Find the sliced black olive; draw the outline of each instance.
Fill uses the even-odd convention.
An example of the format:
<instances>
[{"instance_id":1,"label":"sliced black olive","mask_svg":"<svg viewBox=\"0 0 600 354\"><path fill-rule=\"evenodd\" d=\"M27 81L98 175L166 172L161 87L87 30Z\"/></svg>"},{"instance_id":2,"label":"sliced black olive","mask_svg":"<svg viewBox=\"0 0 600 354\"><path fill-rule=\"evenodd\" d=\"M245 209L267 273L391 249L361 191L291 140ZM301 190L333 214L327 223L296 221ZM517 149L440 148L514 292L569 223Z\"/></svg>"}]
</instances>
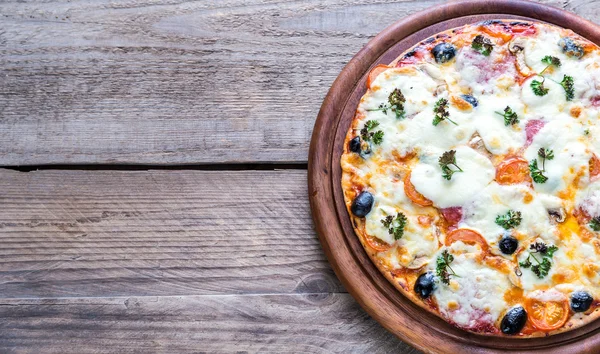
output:
<instances>
[{"instance_id":1,"label":"sliced black olive","mask_svg":"<svg viewBox=\"0 0 600 354\"><path fill-rule=\"evenodd\" d=\"M414 286L414 290L420 297L424 299L430 296L433 291L435 287L435 277L432 272L428 272L423 274L418 277Z\"/></svg>"},{"instance_id":2,"label":"sliced black olive","mask_svg":"<svg viewBox=\"0 0 600 354\"><path fill-rule=\"evenodd\" d=\"M360 153L361 151L361 140L360 136L355 136L349 143L349 150L352 152L356 153Z\"/></svg>"},{"instance_id":3,"label":"sliced black olive","mask_svg":"<svg viewBox=\"0 0 600 354\"><path fill-rule=\"evenodd\" d=\"M374 202L374 198L372 194L367 191L363 191L356 197L352 203L351 210L354 215L359 217L363 217L367 215L371 210L372 206Z\"/></svg>"},{"instance_id":4,"label":"sliced black olive","mask_svg":"<svg viewBox=\"0 0 600 354\"><path fill-rule=\"evenodd\" d=\"M523 307L519 306L511 309L506 313L501 322L501 331L505 334L515 334L519 333L524 326L526 322L527 318L527 313Z\"/></svg>"},{"instance_id":5,"label":"sliced black olive","mask_svg":"<svg viewBox=\"0 0 600 354\"><path fill-rule=\"evenodd\" d=\"M474 97L470 95L463 94L462 96L461 94L461 98L468 102L471 106L476 107L478 106L478 100Z\"/></svg>"},{"instance_id":6,"label":"sliced black olive","mask_svg":"<svg viewBox=\"0 0 600 354\"><path fill-rule=\"evenodd\" d=\"M499 245L500 251L505 254L513 254L516 250L518 247L518 240L515 238L511 236L505 236L500 240Z\"/></svg>"},{"instance_id":7,"label":"sliced black olive","mask_svg":"<svg viewBox=\"0 0 600 354\"><path fill-rule=\"evenodd\" d=\"M587 311L590 307L593 301L593 297L588 293L584 291L576 291L571 296L571 309L575 312L583 312Z\"/></svg>"},{"instance_id":8,"label":"sliced black olive","mask_svg":"<svg viewBox=\"0 0 600 354\"><path fill-rule=\"evenodd\" d=\"M582 47L578 44L571 38L567 37L563 37L559 42L559 46L561 47L563 51L566 55L571 57L580 58L584 55L584 51Z\"/></svg>"},{"instance_id":9,"label":"sliced black olive","mask_svg":"<svg viewBox=\"0 0 600 354\"><path fill-rule=\"evenodd\" d=\"M445 63L449 61L455 57L456 53L456 49L452 44L443 42L436 45L431 51L437 63Z\"/></svg>"}]
</instances>

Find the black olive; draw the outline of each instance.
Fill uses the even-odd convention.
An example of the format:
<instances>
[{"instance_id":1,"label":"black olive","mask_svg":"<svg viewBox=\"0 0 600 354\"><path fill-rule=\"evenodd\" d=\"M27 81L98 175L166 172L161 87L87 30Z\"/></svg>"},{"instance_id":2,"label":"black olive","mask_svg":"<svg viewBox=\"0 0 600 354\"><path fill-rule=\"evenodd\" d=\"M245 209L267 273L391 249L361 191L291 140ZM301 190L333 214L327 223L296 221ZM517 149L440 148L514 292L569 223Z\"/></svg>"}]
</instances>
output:
<instances>
[{"instance_id":1,"label":"black olive","mask_svg":"<svg viewBox=\"0 0 600 354\"><path fill-rule=\"evenodd\" d=\"M571 57L580 58L584 55L584 51L583 48L572 39L568 37L563 37L559 42L559 46L561 47L563 51L566 55Z\"/></svg>"},{"instance_id":2,"label":"black olive","mask_svg":"<svg viewBox=\"0 0 600 354\"><path fill-rule=\"evenodd\" d=\"M363 217L367 215L371 210L372 206L374 202L374 198L372 194L367 191L363 191L356 197L352 203L351 210L354 215L359 217Z\"/></svg>"},{"instance_id":3,"label":"black olive","mask_svg":"<svg viewBox=\"0 0 600 354\"><path fill-rule=\"evenodd\" d=\"M431 51L437 63L445 63L449 61L455 57L456 53L456 49L452 44L443 42L436 45Z\"/></svg>"},{"instance_id":4,"label":"black olive","mask_svg":"<svg viewBox=\"0 0 600 354\"><path fill-rule=\"evenodd\" d=\"M583 312L587 311L590 307L592 303L593 299L591 295L584 291L576 291L571 296L571 309L575 312Z\"/></svg>"},{"instance_id":5,"label":"black olive","mask_svg":"<svg viewBox=\"0 0 600 354\"><path fill-rule=\"evenodd\" d=\"M349 150L352 152L356 153L360 153L361 151L361 140L360 136L355 136L349 143Z\"/></svg>"},{"instance_id":6,"label":"black olive","mask_svg":"<svg viewBox=\"0 0 600 354\"><path fill-rule=\"evenodd\" d=\"M516 250L518 247L518 240L515 238L511 236L505 236L500 240L499 245L500 251L505 254L513 254Z\"/></svg>"},{"instance_id":7,"label":"black olive","mask_svg":"<svg viewBox=\"0 0 600 354\"><path fill-rule=\"evenodd\" d=\"M433 291L435 287L435 277L432 272L428 272L423 274L418 277L414 286L414 290L420 297L425 299L430 296Z\"/></svg>"},{"instance_id":8,"label":"black olive","mask_svg":"<svg viewBox=\"0 0 600 354\"><path fill-rule=\"evenodd\" d=\"M478 100L474 97L470 95L462 94L461 97L463 99L473 106L473 107L477 107L478 105Z\"/></svg>"},{"instance_id":9,"label":"black olive","mask_svg":"<svg viewBox=\"0 0 600 354\"><path fill-rule=\"evenodd\" d=\"M505 334L514 334L519 333L524 326L526 322L527 318L527 313L523 307L519 306L511 309L506 313L501 322L501 331Z\"/></svg>"}]
</instances>

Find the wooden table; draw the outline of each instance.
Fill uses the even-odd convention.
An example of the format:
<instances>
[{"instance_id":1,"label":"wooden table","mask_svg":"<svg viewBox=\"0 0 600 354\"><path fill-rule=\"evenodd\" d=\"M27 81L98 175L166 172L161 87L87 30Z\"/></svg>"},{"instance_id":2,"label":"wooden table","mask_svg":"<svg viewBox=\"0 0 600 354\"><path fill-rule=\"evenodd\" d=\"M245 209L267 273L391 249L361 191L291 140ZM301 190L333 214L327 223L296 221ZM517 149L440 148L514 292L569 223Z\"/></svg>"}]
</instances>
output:
<instances>
[{"instance_id":1,"label":"wooden table","mask_svg":"<svg viewBox=\"0 0 600 354\"><path fill-rule=\"evenodd\" d=\"M174 0L84 1L1 2L0 7L0 316L0 352L63 353L100 352L316 352L415 353L414 349L392 336L366 314L345 291L329 267L313 230L307 197L306 172L308 147L314 120L324 95L342 67L370 38L397 19L441 1L349 0L278 1L274 0L227 0L190 2ZM600 0L545 1L600 23Z\"/></svg>"}]
</instances>

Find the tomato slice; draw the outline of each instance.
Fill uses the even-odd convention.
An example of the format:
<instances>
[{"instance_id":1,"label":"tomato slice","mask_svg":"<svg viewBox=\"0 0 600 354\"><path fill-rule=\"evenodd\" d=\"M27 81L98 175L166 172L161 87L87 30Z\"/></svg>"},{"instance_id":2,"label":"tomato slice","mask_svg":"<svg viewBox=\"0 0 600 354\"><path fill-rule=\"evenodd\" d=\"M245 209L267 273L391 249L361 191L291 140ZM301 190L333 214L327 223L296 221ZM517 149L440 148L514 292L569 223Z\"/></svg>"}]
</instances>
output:
<instances>
[{"instance_id":1,"label":"tomato slice","mask_svg":"<svg viewBox=\"0 0 600 354\"><path fill-rule=\"evenodd\" d=\"M408 198L413 202L418 205L423 206L429 206L434 205L432 201L426 198L416 190L414 186L410 180L411 173L409 172L404 179L404 191Z\"/></svg>"},{"instance_id":2,"label":"tomato slice","mask_svg":"<svg viewBox=\"0 0 600 354\"><path fill-rule=\"evenodd\" d=\"M390 245L374 236L366 235L365 240L369 247L373 249L378 252L383 252L388 250L392 248L392 245Z\"/></svg>"},{"instance_id":3,"label":"tomato slice","mask_svg":"<svg viewBox=\"0 0 600 354\"><path fill-rule=\"evenodd\" d=\"M594 153L589 161L589 166L590 180L594 180L597 179L597 176L600 175L600 160Z\"/></svg>"},{"instance_id":4,"label":"tomato slice","mask_svg":"<svg viewBox=\"0 0 600 354\"><path fill-rule=\"evenodd\" d=\"M381 64L379 64L371 70L368 76L367 81L367 88L369 88L370 89L372 84L380 73L390 68L389 66Z\"/></svg>"},{"instance_id":5,"label":"tomato slice","mask_svg":"<svg viewBox=\"0 0 600 354\"><path fill-rule=\"evenodd\" d=\"M446 246L450 246L453 242L461 241L467 244L479 244L483 252L487 253L489 249L488 245L484 238L477 232L473 230L464 228L460 228L451 231L446 235L445 244Z\"/></svg>"},{"instance_id":6,"label":"tomato slice","mask_svg":"<svg viewBox=\"0 0 600 354\"><path fill-rule=\"evenodd\" d=\"M512 184L516 184L526 182L531 182L531 178L529 172L529 166L528 161L520 157L509 157L504 160L497 166L496 173L496 182L503 185Z\"/></svg>"},{"instance_id":7,"label":"tomato slice","mask_svg":"<svg viewBox=\"0 0 600 354\"><path fill-rule=\"evenodd\" d=\"M493 37L502 39L505 43L511 40L513 36L513 34L507 32L502 26L497 25L494 25L490 26L482 26L481 28L484 32Z\"/></svg>"},{"instance_id":8,"label":"tomato slice","mask_svg":"<svg viewBox=\"0 0 600 354\"><path fill-rule=\"evenodd\" d=\"M536 329L544 331L551 331L562 327L567 320L569 313L569 307L568 300L565 298L561 300L546 301L542 301L535 298L527 298L525 303L528 316L528 318Z\"/></svg>"}]
</instances>

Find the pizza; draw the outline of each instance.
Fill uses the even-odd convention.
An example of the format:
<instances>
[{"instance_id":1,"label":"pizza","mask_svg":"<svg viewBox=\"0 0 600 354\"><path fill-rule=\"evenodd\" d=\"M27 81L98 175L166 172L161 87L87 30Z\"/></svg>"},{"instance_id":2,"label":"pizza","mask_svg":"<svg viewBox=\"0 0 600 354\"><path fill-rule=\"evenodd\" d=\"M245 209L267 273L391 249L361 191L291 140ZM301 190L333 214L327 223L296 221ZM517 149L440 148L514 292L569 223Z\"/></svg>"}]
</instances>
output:
<instances>
[{"instance_id":1,"label":"pizza","mask_svg":"<svg viewBox=\"0 0 600 354\"><path fill-rule=\"evenodd\" d=\"M524 338L546 336L578 328L600 316L600 91L600 51L596 45L569 30L542 23L495 20L455 28L422 41L389 64L375 66L368 75L367 88L347 133L341 160L343 194L356 235L374 264L399 291L418 305L459 328L478 334Z\"/></svg>"}]
</instances>

